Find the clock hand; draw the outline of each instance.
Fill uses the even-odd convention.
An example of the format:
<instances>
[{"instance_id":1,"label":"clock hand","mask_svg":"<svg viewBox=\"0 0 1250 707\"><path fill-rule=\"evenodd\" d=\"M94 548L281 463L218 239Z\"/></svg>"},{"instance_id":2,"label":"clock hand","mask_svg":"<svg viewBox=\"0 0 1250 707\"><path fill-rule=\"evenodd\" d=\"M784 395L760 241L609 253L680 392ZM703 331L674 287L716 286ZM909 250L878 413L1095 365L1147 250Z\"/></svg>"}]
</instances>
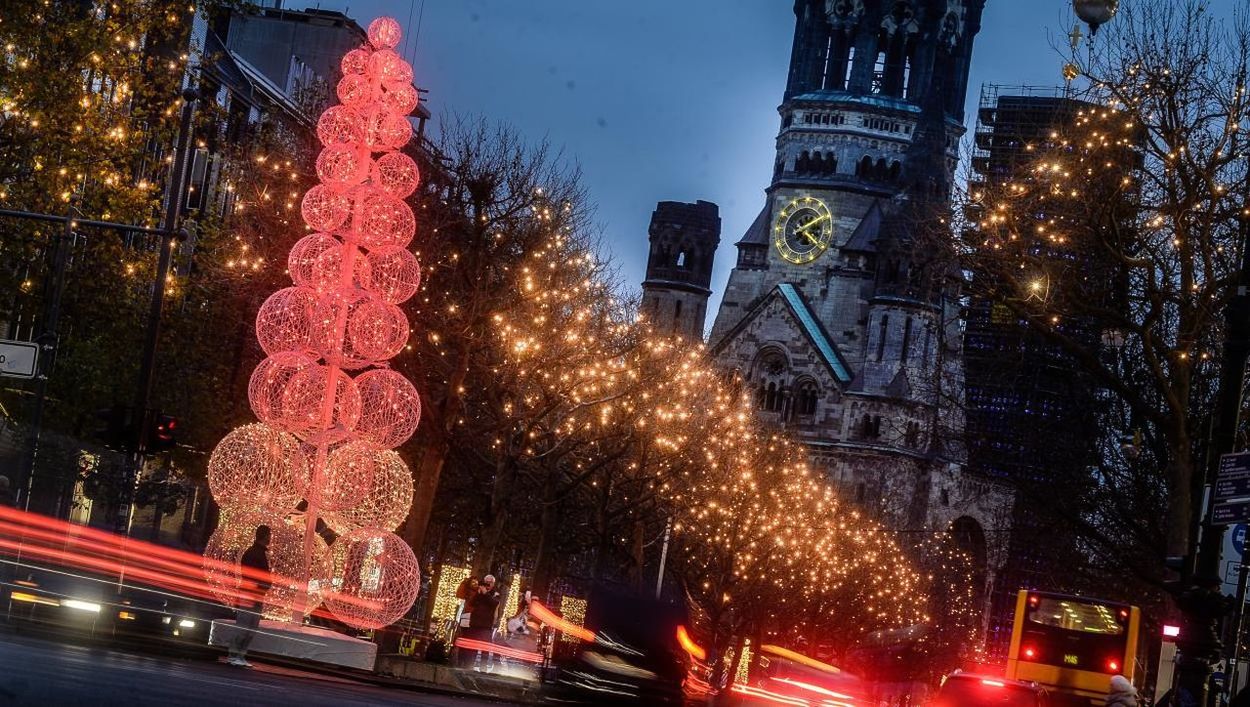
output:
<instances>
[{"instance_id":1,"label":"clock hand","mask_svg":"<svg viewBox=\"0 0 1250 707\"><path fill-rule=\"evenodd\" d=\"M828 216L820 216L810 221L797 229L797 232L802 233L807 231L817 224L825 220Z\"/></svg>"}]
</instances>

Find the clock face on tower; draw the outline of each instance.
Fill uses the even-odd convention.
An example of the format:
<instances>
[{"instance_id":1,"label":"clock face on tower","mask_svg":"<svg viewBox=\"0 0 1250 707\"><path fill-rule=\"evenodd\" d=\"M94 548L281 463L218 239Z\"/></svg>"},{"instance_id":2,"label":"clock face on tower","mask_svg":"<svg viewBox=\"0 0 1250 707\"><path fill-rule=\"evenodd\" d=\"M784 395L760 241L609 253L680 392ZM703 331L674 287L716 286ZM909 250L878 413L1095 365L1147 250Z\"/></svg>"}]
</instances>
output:
<instances>
[{"instance_id":1,"label":"clock face on tower","mask_svg":"<svg viewBox=\"0 0 1250 707\"><path fill-rule=\"evenodd\" d=\"M831 244L833 236L832 215L824 202L817 198L809 196L801 196L791 201L778 213L773 230L773 242L778 252L783 259L796 264L810 263L819 257Z\"/></svg>"}]
</instances>

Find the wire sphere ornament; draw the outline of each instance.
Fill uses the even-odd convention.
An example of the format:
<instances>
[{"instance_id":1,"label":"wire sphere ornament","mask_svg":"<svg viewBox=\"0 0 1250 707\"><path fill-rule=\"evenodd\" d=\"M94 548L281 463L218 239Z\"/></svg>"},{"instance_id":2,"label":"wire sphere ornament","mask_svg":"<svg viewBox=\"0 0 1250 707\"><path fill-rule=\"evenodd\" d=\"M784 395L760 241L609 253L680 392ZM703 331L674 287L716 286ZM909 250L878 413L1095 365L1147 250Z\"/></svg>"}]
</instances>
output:
<instances>
[{"instance_id":1,"label":"wire sphere ornament","mask_svg":"<svg viewBox=\"0 0 1250 707\"><path fill-rule=\"evenodd\" d=\"M400 152L382 154L373 164L371 175L372 183L390 196L402 199L412 194L418 185L420 176L418 166L411 157Z\"/></svg>"},{"instance_id":2,"label":"wire sphere ornament","mask_svg":"<svg viewBox=\"0 0 1250 707\"><path fill-rule=\"evenodd\" d=\"M342 271L345 247L342 241L328 234L318 233L306 236L295 244L288 256L288 272L295 283L321 294L341 289L344 285L344 277ZM363 284L372 280L368 270L370 264L367 259L358 257L354 261L355 278ZM314 302L313 311L318 306Z\"/></svg>"},{"instance_id":3,"label":"wire sphere ornament","mask_svg":"<svg viewBox=\"0 0 1250 707\"><path fill-rule=\"evenodd\" d=\"M294 437L262 423L255 423L236 428L222 439L211 454L208 464L207 479L212 495L222 507L262 510L282 514L295 507L301 496L300 490L307 485L309 470L308 462Z\"/></svg>"},{"instance_id":4,"label":"wire sphere ornament","mask_svg":"<svg viewBox=\"0 0 1250 707\"><path fill-rule=\"evenodd\" d=\"M421 272L419 262L414 254L402 247L392 246L375 249L369 252L366 259L368 266L361 279L362 287L386 302L393 304L399 304L411 298L418 290L421 280Z\"/></svg>"},{"instance_id":5,"label":"wire sphere ornament","mask_svg":"<svg viewBox=\"0 0 1250 707\"><path fill-rule=\"evenodd\" d=\"M302 440L311 444L332 444L347 439L358 424L362 403L358 387L351 376L339 369L322 365L316 365L304 369L293 375L283 391L281 409L281 426Z\"/></svg>"},{"instance_id":6,"label":"wire sphere ornament","mask_svg":"<svg viewBox=\"0 0 1250 707\"><path fill-rule=\"evenodd\" d=\"M315 231L331 232L341 227L351 215L352 203L346 195L337 192L328 186L320 184L311 188L305 195L301 204L301 213L306 224Z\"/></svg>"},{"instance_id":7,"label":"wire sphere ornament","mask_svg":"<svg viewBox=\"0 0 1250 707\"><path fill-rule=\"evenodd\" d=\"M270 356L284 352L309 352L312 347L313 317L317 296L312 289L301 287L290 287L275 292L259 307L256 323L257 339L262 349Z\"/></svg>"},{"instance_id":8,"label":"wire sphere ornament","mask_svg":"<svg viewBox=\"0 0 1250 707\"><path fill-rule=\"evenodd\" d=\"M374 151L378 152L398 149L408 142L412 136L412 126L406 115L397 113L379 107L369 110L364 116L362 136L365 144Z\"/></svg>"},{"instance_id":9,"label":"wire sphere ornament","mask_svg":"<svg viewBox=\"0 0 1250 707\"><path fill-rule=\"evenodd\" d=\"M361 397L361 414L356 426L358 438L372 443L382 449L393 449L408 440L415 431L420 421L421 405L419 394L410 382L400 374L390 369L374 369L361 374L355 381Z\"/></svg>"},{"instance_id":10,"label":"wire sphere ornament","mask_svg":"<svg viewBox=\"0 0 1250 707\"><path fill-rule=\"evenodd\" d=\"M290 620L297 611L305 617L311 614L321 603L323 594L331 586L332 572L327 543L318 535L313 535L312 554L307 560L308 576L304 578L306 561L305 552L305 535L302 524L291 524L278 520L269 524L271 531L271 537L268 549L268 558L273 581L264 598L263 616L276 620Z\"/></svg>"},{"instance_id":11,"label":"wire sphere ornament","mask_svg":"<svg viewBox=\"0 0 1250 707\"><path fill-rule=\"evenodd\" d=\"M368 39L371 45L378 49L390 49L397 46L402 36L402 30L399 24L395 19L388 17L379 17L370 23L367 30Z\"/></svg>"},{"instance_id":12,"label":"wire sphere ornament","mask_svg":"<svg viewBox=\"0 0 1250 707\"><path fill-rule=\"evenodd\" d=\"M375 529L366 528L353 531L337 538L332 549L335 591L327 596L325 602L332 613L345 624L362 629L377 629L391 624L403 616L414 602L420 587L420 573L416 557L409 546L395 534Z\"/></svg>"},{"instance_id":13,"label":"wire sphere ornament","mask_svg":"<svg viewBox=\"0 0 1250 707\"><path fill-rule=\"evenodd\" d=\"M385 109L398 114L409 116L413 114L420 101L419 93L415 87L409 84L392 84L387 86L382 93L381 102Z\"/></svg>"},{"instance_id":14,"label":"wire sphere ornament","mask_svg":"<svg viewBox=\"0 0 1250 707\"><path fill-rule=\"evenodd\" d=\"M211 591L227 606L251 606L259 596L242 590L239 563L242 555L253 541L255 528L267 522L268 518L265 514L249 509L237 510L224 507L219 515L218 524L208 540L204 551L202 563L206 581Z\"/></svg>"},{"instance_id":15,"label":"wire sphere ornament","mask_svg":"<svg viewBox=\"0 0 1250 707\"><path fill-rule=\"evenodd\" d=\"M337 447L330 452L324 466L316 477L317 487L306 494L318 508L332 512L352 508L360 504L371 492L375 484L377 450L370 445L358 442L348 442Z\"/></svg>"},{"instance_id":16,"label":"wire sphere ornament","mask_svg":"<svg viewBox=\"0 0 1250 707\"><path fill-rule=\"evenodd\" d=\"M360 184L369 176L373 166L369 156L349 145L342 143L335 143L326 147L319 153L316 163L316 172L322 183L340 192L345 192Z\"/></svg>"},{"instance_id":17,"label":"wire sphere ornament","mask_svg":"<svg viewBox=\"0 0 1250 707\"><path fill-rule=\"evenodd\" d=\"M365 108L380 101L380 88L374 85L373 71L372 68L368 74L347 74L338 82L336 89L337 96L343 105L356 109Z\"/></svg>"},{"instance_id":18,"label":"wire sphere ornament","mask_svg":"<svg viewBox=\"0 0 1250 707\"><path fill-rule=\"evenodd\" d=\"M368 298L353 312L348 324L348 336L353 354L369 361L385 361L397 355L402 351L410 336L410 327L406 316L400 308L379 299Z\"/></svg>"},{"instance_id":19,"label":"wire sphere ornament","mask_svg":"<svg viewBox=\"0 0 1250 707\"><path fill-rule=\"evenodd\" d=\"M329 364L352 371L370 365L376 361L369 353L358 350L351 329L351 323L368 303L370 297L361 290L352 288L334 290L324 293L318 300L313 314L314 326L311 339L313 347Z\"/></svg>"},{"instance_id":20,"label":"wire sphere ornament","mask_svg":"<svg viewBox=\"0 0 1250 707\"><path fill-rule=\"evenodd\" d=\"M368 457L371 468L371 486L354 505L327 514L326 523L338 533L347 533L358 528L376 528L393 532L404 522L411 507L414 493L413 479L409 468L397 452L390 450L379 451L369 443L357 442L345 445L332 454L332 464L334 454L350 454L354 459Z\"/></svg>"},{"instance_id":21,"label":"wire sphere ornament","mask_svg":"<svg viewBox=\"0 0 1250 707\"><path fill-rule=\"evenodd\" d=\"M323 146L338 145L357 145L363 142L364 134L363 130L364 124L363 119L347 106L337 105L329 108L320 116L317 126L318 137Z\"/></svg>"},{"instance_id":22,"label":"wire sphere ornament","mask_svg":"<svg viewBox=\"0 0 1250 707\"><path fill-rule=\"evenodd\" d=\"M248 382L248 399L260 423L239 427L223 438L209 459L209 487L224 512L205 553L206 578L223 599L232 602L239 594L239 561L259 524L270 526L269 562L276 579L263 597L266 617L298 621L312 612L328 592L334 613L353 626L376 629L401 617L416 599L420 576L413 550L390 532L403 521L413 500L412 475L393 448L410 438L420 421L421 404L418 392L406 378L386 367L369 370L354 378L347 372L381 364L403 350L411 334L408 319L397 305L411 298L420 287L421 273L416 257L405 249L416 235L416 216L404 199L416 192L421 176L415 160L396 152L413 137L409 116L421 100L412 82L412 66L394 50L403 35L396 20L382 17L369 25L369 45L348 52L341 62L343 76L335 90L341 103L324 111L316 124L322 148L315 165L320 183L305 192L299 210L312 232L293 245L286 264L294 285L274 293L258 309L255 334L267 358L257 366ZM321 522L342 534L330 549L317 531Z\"/></svg>"},{"instance_id":23,"label":"wire sphere ornament","mask_svg":"<svg viewBox=\"0 0 1250 707\"><path fill-rule=\"evenodd\" d=\"M351 238L363 246L370 249L392 246L406 247L415 236L415 217L410 206L402 200L378 191L365 195L357 213Z\"/></svg>"},{"instance_id":24,"label":"wire sphere ornament","mask_svg":"<svg viewBox=\"0 0 1250 707\"><path fill-rule=\"evenodd\" d=\"M279 352L265 359L257 366L249 380L248 395L250 405L259 420L283 431L290 431L282 427L282 398L291 379L302 370L317 365L315 360L304 352Z\"/></svg>"},{"instance_id":25,"label":"wire sphere ornament","mask_svg":"<svg viewBox=\"0 0 1250 707\"><path fill-rule=\"evenodd\" d=\"M370 57L367 75L376 78L384 87L388 88L411 85L413 80L413 70L410 64L394 51L390 49L380 49Z\"/></svg>"},{"instance_id":26,"label":"wire sphere ornament","mask_svg":"<svg viewBox=\"0 0 1250 707\"><path fill-rule=\"evenodd\" d=\"M341 71L345 75L355 75L364 74L368 67L369 59L372 53L369 49L363 48L359 48L348 51L340 62Z\"/></svg>"}]
</instances>

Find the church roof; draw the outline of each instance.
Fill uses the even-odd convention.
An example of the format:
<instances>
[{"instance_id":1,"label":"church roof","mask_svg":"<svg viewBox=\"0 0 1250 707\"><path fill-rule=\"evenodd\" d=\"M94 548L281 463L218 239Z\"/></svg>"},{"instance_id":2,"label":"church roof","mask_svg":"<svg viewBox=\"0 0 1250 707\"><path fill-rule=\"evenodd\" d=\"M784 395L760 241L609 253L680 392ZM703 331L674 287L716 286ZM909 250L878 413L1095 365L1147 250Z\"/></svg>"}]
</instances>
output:
<instances>
[{"instance_id":1,"label":"church roof","mask_svg":"<svg viewBox=\"0 0 1250 707\"><path fill-rule=\"evenodd\" d=\"M743 237L737 244L740 245L746 244L753 245L767 245L769 242L769 205L766 204L747 230Z\"/></svg>"},{"instance_id":2,"label":"church roof","mask_svg":"<svg viewBox=\"0 0 1250 707\"><path fill-rule=\"evenodd\" d=\"M884 214L881 205L881 199L874 202L842 249L849 251L872 252L876 250L875 243L878 238L884 218Z\"/></svg>"},{"instance_id":3,"label":"church roof","mask_svg":"<svg viewBox=\"0 0 1250 707\"><path fill-rule=\"evenodd\" d=\"M803 298L795 287L789 283L781 283L777 287L799 322L808 337L838 380L844 385L852 380L850 367L825 332Z\"/></svg>"}]
</instances>

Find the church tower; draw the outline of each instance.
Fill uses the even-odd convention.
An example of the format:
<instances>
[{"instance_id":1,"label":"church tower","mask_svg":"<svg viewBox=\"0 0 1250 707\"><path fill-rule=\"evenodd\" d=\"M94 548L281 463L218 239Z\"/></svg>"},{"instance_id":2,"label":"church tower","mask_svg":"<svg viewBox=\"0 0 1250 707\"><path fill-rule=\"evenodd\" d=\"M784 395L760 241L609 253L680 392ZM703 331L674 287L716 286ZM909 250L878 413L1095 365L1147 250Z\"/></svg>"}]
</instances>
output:
<instances>
[{"instance_id":1,"label":"church tower","mask_svg":"<svg viewBox=\"0 0 1250 707\"><path fill-rule=\"evenodd\" d=\"M660 332L681 335L693 340L702 340L715 251L719 244L721 224L717 204L701 200L693 204L669 201L659 202L650 222L649 233L650 248L645 280L642 285L643 295L640 311Z\"/></svg>"},{"instance_id":2,"label":"church tower","mask_svg":"<svg viewBox=\"0 0 1250 707\"><path fill-rule=\"evenodd\" d=\"M894 504L880 511L903 526L948 527L959 519L980 527L992 524L990 510L1004 503L1004 494L962 474L962 421L943 396L959 391L962 373L961 334L958 325L958 278L920 251L918 233L941 235L949 210L950 185L958 157L973 42L980 29L985 0L796 0L791 62L782 103L774 169L761 212L737 244L737 258L711 332L709 348L721 365L737 371L756 396L760 416L784 427L809 446L814 464L863 504Z\"/></svg>"}]
</instances>

